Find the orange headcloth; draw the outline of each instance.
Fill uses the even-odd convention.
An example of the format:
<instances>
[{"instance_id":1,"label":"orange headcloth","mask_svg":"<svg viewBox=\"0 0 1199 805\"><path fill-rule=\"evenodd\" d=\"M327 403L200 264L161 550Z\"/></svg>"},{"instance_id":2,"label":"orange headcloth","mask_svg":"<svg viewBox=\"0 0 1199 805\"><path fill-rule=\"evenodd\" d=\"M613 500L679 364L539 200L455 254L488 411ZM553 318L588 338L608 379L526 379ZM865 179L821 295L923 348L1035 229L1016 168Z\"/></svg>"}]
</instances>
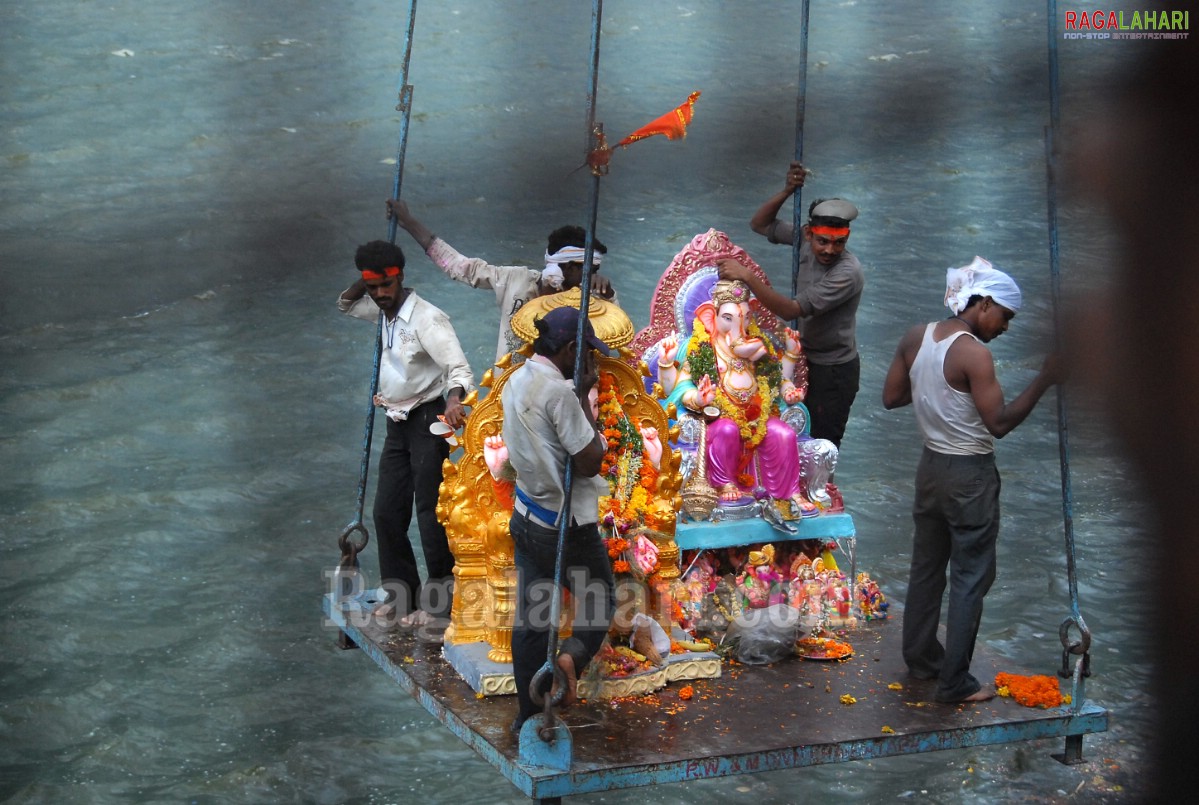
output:
<instances>
[{"instance_id":1,"label":"orange headcloth","mask_svg":"<svg viewBox=\"0 0 1199 805\"><path fill-rule=\"evenodd\" d=\"M381 280L398 276L402 270L397 266L391 266L377 270L366 268L359 269L364 280Z\"/></svg>"}]
</instances>

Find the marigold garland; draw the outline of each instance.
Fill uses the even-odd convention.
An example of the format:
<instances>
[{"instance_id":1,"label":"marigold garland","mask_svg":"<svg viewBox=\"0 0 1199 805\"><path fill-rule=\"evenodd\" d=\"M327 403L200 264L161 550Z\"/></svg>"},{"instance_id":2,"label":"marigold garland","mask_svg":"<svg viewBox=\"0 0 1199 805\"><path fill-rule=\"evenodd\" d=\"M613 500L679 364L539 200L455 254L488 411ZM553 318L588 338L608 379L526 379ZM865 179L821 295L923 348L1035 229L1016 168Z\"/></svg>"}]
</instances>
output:
<instances>
[{"instance_id":1,"label":"marigold garland","mask_svg":"<svg viewBox=\"0 0 1199 805\"><path fill-rule=\"evenodd\" d=\"M619 536L614 536L606 539L607 550L609 557L615 560L621 557L630 546L629 539Z\"/></svg>"},{"instance_id":2,"label":"marigold garland","mask_svg":"<svg viewBox=\"0 0 1199 805\"><path fill-rule=\"evenodd\" d=\"M711 378L718 378L716 367L715 351L710 344L710 338L703 324L695 320L691 340L693 345L688 351L685 363L684 369L694 382L705 375ZM707 345L707 349L702 349L702 345Z\"/></svg>"},{"instance_id":3,"label":"marigold garland","mask_svg":"<svg viewBox=\"0 0 1199 805\"><path fill-rule=\"evenodd\" d=\"M631 543L622 535L645 523L660 473L646 457L644 439L639 430L624 412L615 375L604 371L599 380L599 423L608 446L601 467L601 473L609 485L609 495L600 499L601 524L611 531L611 536L605 540L615 573L628 573L632 569L625 555Z\"/></svg>"},{"instance_id":4,"label":"marigold garland","mask_svg":"<svg viewBox=\"0 0 1199 805\"><path fill-rule=\"evenodd\" d=\"M1015 699L1019 704L1029 707L1051 708L1060 706L1065 700L1060 691L1057 679L1046 675L1036 675L1028 676L1005 673L997 673L995 683L998 695Z\"/></svg>"},{"instance_id":5,"label":"marigold garland","mask_svg":"<svg viewBox=\"0 0 1199 805\"><path fill-rule=\"evenodd\" d=\"M692 346L686 361L686 370L693 381L706 375L715 381L715 402L724 416L737 422L743 443L750 449L759 445L764 438L769 418L779 412L775 400L781 387L782 373L780 360L772 339L765 335L755 321L751 321L748 328L749 337L761 339L768 354L753 364L758 389L747 404L743 405L730 397L720 385L715 350L711 343L710 336L701 322L695 321L692 335Z\"/></svg>"}]
</instances>

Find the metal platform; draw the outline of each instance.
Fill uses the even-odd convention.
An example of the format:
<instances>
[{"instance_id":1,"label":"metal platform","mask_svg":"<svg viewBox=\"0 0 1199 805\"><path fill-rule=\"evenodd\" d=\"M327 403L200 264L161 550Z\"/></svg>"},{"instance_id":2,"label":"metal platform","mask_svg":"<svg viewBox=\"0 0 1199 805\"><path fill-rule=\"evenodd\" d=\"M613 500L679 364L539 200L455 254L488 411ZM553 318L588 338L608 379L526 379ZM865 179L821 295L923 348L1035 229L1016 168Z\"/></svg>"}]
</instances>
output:
<instances>
[{"instance_id":1,"label":"metal platform","mask_svg":"<svg viewBox=\"0 0 1199 805\"><path fill-rule=\"evenodd\" d=\"M895 607L890 620L867 622L846 633L856 654L838 663L791 658L766 667L728 663L721 678L689 682L695 693L687 702L679 698L679 682L651 696L610 701L586 701L558 715L570 728L573 756L569 772L520 764L517 739L508 729L517 708L514 697L479 697L442 657L441 645L409 630L364 624L359 601L339 606L329 594L323 598L324 613L405 690L531 799L549 799L590 792L992 744L1060 737L1080 750L1081 736L1108 730L1108 711L1090 702L1049 710L1026 708L1006 698L973 705L945 705L932 702L934 683L909 679L900 654L900 625ZM1021 672L1008 666L998 668L984 645L977 646L972 670L979 679L993 679L996 671ZM857 702L842 703L846 694Z\"/></svg>"}]
</instances>

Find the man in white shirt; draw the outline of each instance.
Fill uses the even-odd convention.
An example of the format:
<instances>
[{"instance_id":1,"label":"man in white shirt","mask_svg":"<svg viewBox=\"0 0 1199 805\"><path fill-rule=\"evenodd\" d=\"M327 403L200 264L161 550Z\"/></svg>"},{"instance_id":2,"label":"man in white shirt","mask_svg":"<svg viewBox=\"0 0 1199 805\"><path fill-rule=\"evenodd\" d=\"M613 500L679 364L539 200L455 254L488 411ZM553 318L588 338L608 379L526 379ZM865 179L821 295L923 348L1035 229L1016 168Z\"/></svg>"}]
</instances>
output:
<instances>
[{"instance_id":1,"label":"man in white shirt","mask_svg":"<svg viewBox=\"0 0 1199 805\"><path fill-rule=\"evenodd\" d=\"M493 289L500 314L499 333L495 360L520 348L524 343L512 330L510 323L512 315L531 299L581 286L586 233L581 226L562 226L550 233L547 240L544 269L536 270L521 266L494 266L483 259L464 257L411 214L405 202L392 199L387 202L388 216L411 235L436 265L450 278L474 288ZM615 292L607 278L597 273L607 248L596 239L593 243L591 293L597 297L616 304Z\"/></svg>"},{"instance_id":2,"label":"man in white shirt","mask_svg":"<svg viewBox=\"0 0 1199 805\"><path fill-rule=\"evenodd\" d=\"M453 559L444 529L435 512L442 475L441 464L450 452L446 440L429 430L442 417L453 429L462 426L465 414L461 400L474 384L470 368L447 315L403 286L404 255L399 247L386 241L373 241L359 247L354 259L362 277L340 295L337 306L343 313L378 324L381 329L382 347L376 404L386 411L387 433L381 455L373 512L381 577L387 597L374 614L388 620L400 615L402 625L423 625L434 616L447 616L452 599ZM408 531L414 504L429 583L423 591Z\"/></svg>"},{"instance_id":3,"label":"man in white shirt","mask_svg":"<svg viewBox=\"0 0 1199 805\"><path fill-rule=\"evenodd\" d=\"M549 601L558 594L553 585L560 516L565 502L564 473L568 462L572 462L570 523L565 535L562 562L562 583L569 588L576 603L576 619L571 637L563 641L555 661L566 682L562 703L566 707L574 700L577 679L603 643L614 611L613 575L610 558L597 526L599 496L608 494L608 484L599 474L607 443L598 431L587 395L598 379L592 349L609 354L608 348L594 335L590 323L585 323L586 354L576 390L574 378L579 310L560 306L534 322L539 334L533 345L535 354L515 370L502 390L503 438L512 467L516 472L516 501L510 524L518 575L516 616L512 636L513 670L520 708L512 727L515 732L537 710L530 689L533 678L546 660L551 629ZM550 689L549 677L543 679L542 695Z\"/></svg>"}]
</instances>

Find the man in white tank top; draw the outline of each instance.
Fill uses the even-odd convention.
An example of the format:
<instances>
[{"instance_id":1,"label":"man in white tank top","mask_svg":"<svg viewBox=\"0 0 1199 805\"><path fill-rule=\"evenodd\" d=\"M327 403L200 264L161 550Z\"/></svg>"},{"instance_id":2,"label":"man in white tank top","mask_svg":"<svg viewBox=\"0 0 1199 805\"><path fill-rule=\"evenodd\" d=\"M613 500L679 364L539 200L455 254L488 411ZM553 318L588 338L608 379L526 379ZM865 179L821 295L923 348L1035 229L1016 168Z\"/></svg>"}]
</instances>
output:
<instances>
[{"instance_id":1,"label":"man in white tank top","mask_svg":"<svg viewBox=\"0 0 1199 805\"><path fill-rule=\"evenodd\" d=\"M978 256L969 266L948 270L946 303L954 315L946 320L913 326L901 339L884 383L883 404L888 410L912 403L925 447L917 471L914 510L915 529L908 591L903 620L903 655L912 677L939 680L934 698L943 702L973 702L991 699L995 694L970 674L970 663L982 614L983 600L995 578L1000 482L994 459L994 439L1003 437L1026 419L1044 393L1059 380L1058 358L1051 354L1029 386L1010 403L1005 403L991 353L984 344L1005 332L1021 305L1021 293L1013 279ZM945 645L937 637L947 568L951 571Z\"/></svg>"}]
</instances>

